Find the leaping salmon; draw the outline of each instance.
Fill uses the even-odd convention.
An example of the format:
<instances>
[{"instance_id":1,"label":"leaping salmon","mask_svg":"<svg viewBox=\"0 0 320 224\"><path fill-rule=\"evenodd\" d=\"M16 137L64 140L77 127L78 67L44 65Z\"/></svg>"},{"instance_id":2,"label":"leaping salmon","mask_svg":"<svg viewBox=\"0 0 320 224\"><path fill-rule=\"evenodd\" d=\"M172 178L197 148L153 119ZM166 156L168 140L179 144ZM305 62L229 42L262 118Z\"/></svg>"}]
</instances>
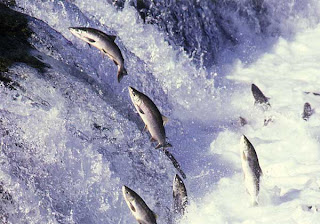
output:
<instances>
[{"instance_id":1,"label":"leaping salmon","mask_svg":"<svg viewBox=\"0 0 320 224\"><path fill-rule=\"evenodd\" d=\"M123 77L123 76L127 75L127 72L124 66L124 60L121 52L119 48L114 41L115 41L116 37L117 36L108 35L101 31L93 28L83 27L70 27L69 29L72 34L83 40L89 44L99 49L102 53L106 55L117 65L118 69L117 75L118 81L119 83Z\"/></svg>"},{"instance_id":2,"label":"leaping salmon","mask_svg":"<svg viewBox=\"0 0 320 224\"><path fill-rule=\"evenodd\" d=\"M156 147L156 149L163 147L164 148L173 146L170 143L166 142L166 135L164 125L168 120L165 116L162 116L160 112L156 106L150 98L144 94L138 91L132 87L128 87L130 96L133 103L140 116L145 124L145 129L149 131L151 135L151 141L156 141L159 143Z\"/></svg>"},{"instance_id":3,"label":"leaping salmon","mask_svg":"<svg viewBox=\"0 0 320 224\"><path fill-rule=\"evenodd\" d=\"M241 138L240 143L240 150L242 165L244 176L245 185L248 193L250 194L251 198L252 205L258 205L257 198L260 188L260 178L262 174L262 171L260 167L258 158L255 150L253 146L247 138L243 135Z\"/></svg>"},{"instance_id":4,"label":"leaping salmon","mask_svg":"<svg viewBox=\"0 0 320 224\"><path fill-rule=\"evenodd\" d=\"M186 188L184 183L182 179L176 174L174 178L173 185L173 197L174 203L173 205L174 213L181 215L184 215L188 202L188 200Z\"/></svg>"},{"instance_id":5,"label":"leaping salmon","mask_svg":"<svg viewBox=\"0 0 320 224\"><path fill-rule=\"evenodd\" d=\"M123 185L122 189L123 195L126 202L132 214L135 218L139 224L156 224L156 216L154 212L150 210L150 209L141 197L134 191L128 187Z\"/></svg>"}]
</instances>

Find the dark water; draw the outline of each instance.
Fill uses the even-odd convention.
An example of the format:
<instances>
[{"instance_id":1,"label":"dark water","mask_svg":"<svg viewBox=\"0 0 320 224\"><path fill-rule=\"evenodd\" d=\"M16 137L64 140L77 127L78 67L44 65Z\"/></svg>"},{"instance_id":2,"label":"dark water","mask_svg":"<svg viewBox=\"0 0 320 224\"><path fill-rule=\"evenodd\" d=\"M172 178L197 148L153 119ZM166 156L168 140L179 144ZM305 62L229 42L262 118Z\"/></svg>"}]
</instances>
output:
<instances>
[{"instance_id":1,"label":"dark water","mask_svg":"<svg viewBox=\"0 0 320 224\"><path fill-rule=\"evenodd\" d=\"M130 5L134 6L145 23L155 24L160 30L166 33L168 42L176 47L182 47L196 63L209 68L217 64L221 53L227 51L233 51L240 44L246 44L249 49L245 56L250 58L250 54L254 53L256 48L260 48L260 43L256 42L257 38L276 37L280 36L280 31L275 26L275 22L272 17L274 10L267 1L259 0L235 1L210 1L206 0L202 1L154 1L142 0L140 1L129 1ZM125 1L117 1L113 4L121 10Z\"/></svg>"}]
</instances>

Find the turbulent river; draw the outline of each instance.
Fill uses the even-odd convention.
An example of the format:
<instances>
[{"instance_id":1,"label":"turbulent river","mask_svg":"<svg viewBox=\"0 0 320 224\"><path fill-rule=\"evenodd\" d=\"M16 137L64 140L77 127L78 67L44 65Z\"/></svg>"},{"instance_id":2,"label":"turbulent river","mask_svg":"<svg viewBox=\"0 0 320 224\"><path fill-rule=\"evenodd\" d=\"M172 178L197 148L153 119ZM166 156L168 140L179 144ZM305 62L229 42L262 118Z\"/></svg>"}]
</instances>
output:
<instances>
[{"instance_id":1,"label":"turbulent river","mask_svg":"<svg viewBox=\"0 0 320 224\"><path fill-rule=\"evenodd\" d=\"M124 224L136 222L123 198L121 188L125 184L136 191L157 215L157 224L182 223L199 224L220 223L320 223L320 189L320 117L317 113L320 109L320 65L320 3L316 0L152 0L0 0L0 223L43 223ZM132 86L150 97L169 121L165 127L167 139L172 145L168 150L176 158L187 177L184 181L188 191L189 203L186 214L177 218L172 211L172 184L174 175L178 172L163 151L156 149L147 132L143 132L144 125L129 97L128 86ZM115 42L121 50L128 74L119 84L116 77L117 70L115 64L96 49L73 35L68 27L94 27L117 37ZM239 141L242 134L246 135L256 148L263 174L258 207L251 207L244 184L239 151ZM254 100L250 88L253 82L270 98L271 109L265 112L254 106ZM314 112L308 121L301 119L304 102L309 102ZM248 121L243 128L239 122L240 115ZM264 125L266 117L271 121Z\"/></svg>"}]
</instances>

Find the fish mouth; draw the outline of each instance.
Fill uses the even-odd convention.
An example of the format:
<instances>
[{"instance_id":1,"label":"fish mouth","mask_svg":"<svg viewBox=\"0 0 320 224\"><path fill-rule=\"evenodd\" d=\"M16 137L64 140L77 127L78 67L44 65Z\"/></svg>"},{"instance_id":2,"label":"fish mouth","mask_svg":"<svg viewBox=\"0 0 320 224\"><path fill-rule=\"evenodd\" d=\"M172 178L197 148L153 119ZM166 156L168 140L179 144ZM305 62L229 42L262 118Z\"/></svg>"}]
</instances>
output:
<instances>
[{"instance_id":1,"label":"fish mouth","mask_svg":"<svg viewBox=\"0 0 320 224\"><path fill-rule=\"evenodd\" d=\"M241 138L241 143L245 145L246 146L250 145L249 144L249 141L245 135L242 135Z\"/></svg>"},{"instance_id":2,"label":"fish mouth","mask_svg":"<svg viewBox=\"0 0 320 224\"><path fill-rule=\"evenodd\" d=\"M75 27L70 27L67 29L71 32L77 32L79 30Z\"/></svg>"},{"instance_id":3,"label":"fish mouth","mask_svg":"<svg viewBox=\"0 0 320 224\"><path fill-rule=\"evenodd\" d=\"M86 31L82 28L80 27L69 27L68 30L75 35L81 36L80 35L84 32Z\"/></svg>"},{"instance_id":4,"label":"fish mouth","mask_svg":"<svg viewBox=\"0 0 320 224\"><path fill-rule=\"evenodd\" d=\"M130 86L129 85L128 89L130 97L132 98L133 96L134 91L132 87Z\"/></svg>"},{"instance_id":5,"label":"fish mouth","mask_svg":"<svg viewBox=\"0 0 320 224\"><path fill-rule=\"evenodd\" d=\"M131 189L124 185L123 184L122 190L124 197L128 200L129 200L129 196L131 196Z\"/></svg>"},{"instance_id":6,"label":"fish mouth","mask_svg":"<svg viewBox=\"0 0 320 224\"><path fill-rule=\"evenodd\" d=\"M127 203L132 203L130 202L134 201L134 197L132 195L132 190L128 187L124 185L123 185L122 189L123 195Z\"/></svg>"},{"instance_id":7,"label":"fish mouth","mask_svg":"<svg viewBox=\"0 0 320 224\"><path fill-rule=\"evenodd\" d=\"M180 181L180 179L178 175L176 174L174 178L174 183L179 183Z\"/></svg>"},{"instance_id":8,"label":"fish mouth","mask_svg":"<svg viewBox=\"0 0 320 224\"><path fill-rule=\"evenodd\" d=\"M122 189L123 194L126 198L126 195L128 191L127 189L129 189L124 185L123 184Z\"/></svg>"},{"instance_id":9,"label":"fish mouth","mask_svg":"<svg viewBox=\"0 0 320 224\"><path fill-rule=\"evenodd\" d=\"M177 190L177 186L179 183L178 175L176 174L173 180L173 190L176 191Z\"/></svg>"},{"instance_id":10,"label":"fish mouth","mask_svg":"<svg viewBox=\"0 0 320 224\"><path fill-rule=\"evenodd\" d=\"M129 86L128 88L130 96L133 97L135 97L137 92L133 87Z\"/></svg>"},{"instance_id":11,"label":"fish mouth","mask_svg":"<svg viewBox=\"0 0 320 224\"><path fill-rule=\"evenodd\" d=\"M131 86L129 86L128 89L130 92L137 92L137 90Z\"/></svg>"},{"instance_id":12,"label":"fish mouth","mask_svg":"<svg viewBox=\"0 0 320 224\"><path fill-rule=\"evenodd\" d=\"M68 30L74 35L78 37L82 36L81 35L80 36L81 30L75 27L69 27Z\"/></svg>"}]
</instances>

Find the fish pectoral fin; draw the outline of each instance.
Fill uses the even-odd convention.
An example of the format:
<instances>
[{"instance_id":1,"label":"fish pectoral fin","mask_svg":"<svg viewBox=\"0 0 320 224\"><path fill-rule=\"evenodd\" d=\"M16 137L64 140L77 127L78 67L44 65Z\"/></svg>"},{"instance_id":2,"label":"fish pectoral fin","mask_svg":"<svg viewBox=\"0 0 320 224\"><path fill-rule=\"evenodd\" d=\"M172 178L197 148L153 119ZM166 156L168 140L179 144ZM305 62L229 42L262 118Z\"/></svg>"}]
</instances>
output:
<instances>
[{"instance_id":1,"label":"fish pectoral fin","mask_svg":"<svg viewBox=\"0 0 320 224\"><path fill-rule=\"evenodd\" d=\"M147 224L145 221L138 219L137 218L138 223L141 224Z\"/></svg>"},{"instance_id":2,"label":"fish pectoral fin","mask_svg":"<svg viewBox=\"0 0 320 224\"><path fill-rule=\"evenodd\" d=\"M162 116L163 123L164 127L169 120L166 116L162 115Z\"/></svg>"},{"instance_id":3,"label":"fish pectoral fin","mask_svg":"<svg viewBox=\"0 0 320 224\"><path fill-rule=\"evenodd\" d=\"M151 136L150 141L153 142L157 141L153 136L152 138Z\"/></svg>"},{"instance_id":4,"label":"fish pectoral fin","mask_svg":"<svg viewBox=\"0 0 320 224\"><path fill-rule=\"evenodd\" d=\"M148 128L146 124L143 129L143 131L146 131L144 132L148 131Z\"/></svg>"},{"instance_id":5,"label":"fish pectoral fin","mask_svg":"<svg viewBox=\"0 0 320 224\"><path fill-rule=\"evenodd\" d=\"M114 42L117 36L111 35L106 35Z\"/></svg>"},{"instance_id":6,"label":"fish pectoral fin","mask_svg":"<svg viewBox=\"0 0 320 224\"><path fill-rule=\"evenodd\" d=\"M247 158L244 152L242 152L242 156L243 160L247 161Z\"/></svg>"},{"instance_id":7,"label":"fish pectoral fin","mask_svg":"<svg viewBox=\"0 0 320 224\"><path fill-rule=\"evenodd\" d=\"M165 148L172 147L172 145L171 144L166 142L167 143L163 144L159 143L155 148L156 149L158 149L162 147Z\"/></svg>"},{"instance_id":8,"label":"fish pectoral fin","mask_svg":"<svg viewBox=\"0 0 320 224\"><path fill-rule=\"evenodd\" d=\"M87 43L90 48L91 48L91 45L88 43Z\"/></svg>"},{"instance_id":9,"label":"fish pectoral fin","mask_svg":"<svg viewBox=\"0 0 320 224\"><path fill-rule=\"evenodd\" d=\"M117 65L119 64L114 60L113 61L115 65Z\"/></svg>"},{"instance_id":10,"label":"fish pectoral fin","mask_svg":"<svg viewBox=\"0 0 320 224\"><path fill-rule=\"evenodd\" d=\"M138 105L138 111L142 114L144 114L144 112Z\"/></svg>"},{"instance_id":11,"label":"fish pectoral fin","mask_svg":"<svg viewBox=\"0 0 320 224\"><path fill-rule=\"evenodd\" d=\"M264 175L261 169L259 170L260 176L260 177L264 176Z\"/></svg>"},{"instance_id":12,"label":"fish pectoral fin","mask_svg":"<svg viewBox=\"0 0 320 224\"><path fill-rule=\"evenodd\" d=\"M95 40L90 38L85 38L89 41L88 42L93 43L97 42Z\"/></svg>"},{"instance_id":13,"label":"fish pectoral fin","mask_svg":"<svg viewBox=\"0 0 320 224\"><path fill-rule=\"evenodd\" d=\"M136 210L134 206L130 203L130 209L134 212L136 212Z\"/></svg>"},{"instance_id":14,"label":"fish pectoral fin","mask_svg":"<svg viewBox=\"0 0 320 224\"><path fill-rule=\"evenodd\" d=\"M146 222L142 220L137 220L139 224L149 224L151 222Z\"/></svg>"}]
</instances>

